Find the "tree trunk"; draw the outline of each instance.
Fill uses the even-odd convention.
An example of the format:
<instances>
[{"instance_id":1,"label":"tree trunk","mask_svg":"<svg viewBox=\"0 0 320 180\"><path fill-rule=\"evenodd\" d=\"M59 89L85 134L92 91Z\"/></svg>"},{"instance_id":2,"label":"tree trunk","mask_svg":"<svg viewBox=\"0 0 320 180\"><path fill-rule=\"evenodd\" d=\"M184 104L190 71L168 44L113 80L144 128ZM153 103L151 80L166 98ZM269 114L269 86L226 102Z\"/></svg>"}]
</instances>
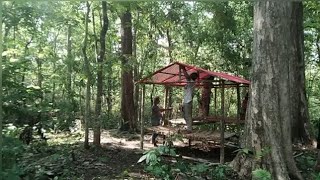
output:
<instances>
[{"instance_id":1,"label":"tree trunk","mask_svg":"<svg viewBox=\"0 0 320 180\"><path fill-rule=\"evenodd\" d=\"M40 88L41 90L42 86L42 61L41 63L42 60L38 58L36 58L37 68L37 86L41 87Z\"/></svg>"},{"instance_id":2,"label":"tree trunk","mask_svg":"<svg viewBox=\"0 0 320 180\"><path fill-rule=\"evenodd\" d=\"M1 78L0 85L0 131L2 134L3 126L3 92L2 79L2 75L3 71L2 60L5 58L2 56L3 48L3 40L2 31L3 23L2 25L3 19L3 4L5 4L1 2L0 5L0 56L0 80ZM2 169L2 155L3 139L1 134L0 139L0 145L1 149L0 154L0 171L3 172Z\"/></svg>"},{"instance_id":3,"label":"tree trunk","mask_svg":"<svg viewBox=\"0 0 320 180\"><path fill-rule=\"evenodd\" d=\"M144 115L144 111L145 95L145 85L142 85L142 92L140 102L141 102L140 105L139 116L140 114L140 130L141 128L140 132L141 134L140 138L141 136L140 141L140 149L143 149L144 135L144 126L145 122Z\"/></svg>"},{"instance_id":4,"label":"tree trunk","mask_svg":"<svg viewBox=\"0 0 320 180\"><path fill-rule=\"evenodd\" d=\"M140 79L139 68L139 63L137 59L137 25L139 22L139 11L137 11L137 22L135 22L133 30L133 58L135 62L134 65L134 80L137 81ZM138 110L139 106L139 92L140 87L139 84L136 84L134 87L134 102L135 122L139 122L137 121L141 119L137 118L139 117L139 113L140 111Z\"/></svg>"},{"instance_id":5,"label":"tree trunk","mask_svg":"<svg viewBox=\"0 0 320 180\"><path fill-rule=\"evenodd\" d=\"M67 66L67 70L66 75L67 73L66 87L67 95L66 97L70 107L71 107L67 121L70 122L74 121L75 117L75 114L74 114L76 110L75 107L75 103L73 94L72 89L72 74L73 66L72 47L72 39L71 41L72 35L72 28L71 24L68 25L67 34L67 58L66 62Z\"/></svg>"},{"instance_id":6,"label":"tree trunk","mask_svg":"<svg viewBox=\"0 0 320 180\"><path fill-rule=\"evenodd\" d=\"M311 125L309 119L308 110L308 106L306 94L305 81L305 72L304 51L304 47L303 16L303 6L302 2L294 2L292 11L291 20L291 29L292 37L294 37L292 42L295 54L290 60L290 65L289 70L293 73L290 73L290 81L291 89L290 93L292 101L292 140L295 142L311 143L314 138L314 136L311 131Z\"/></svg>"},{"instance_id":7,"label":"tree trunk","mask_svg":"<svg viewBox=\"0 0 320 180\"><path fill-rule=\"evenodd\" d=\"M107 115L108 119L111 119L112 107L112 88L113 90L112 82L113 77L112 66L112 62L109 61L108 63L107 72L108 70L107 85L107 99L106 97L107 103Z\"/></svg>"},{"instance_id":8,"label":"tree trunk","mask_svg":"<svg viewBox=\"0 0 320 180\"><path fill-rule=\"evenodd\" d=\"M85 35L83 43L82 50L84 60L86 77L87 77L86 87L85 104L85 138L84 145L85 149L88 149L89 147L89 126L88 128L89 123L90 113L90 108L91 90L90 92L91 79L90 64L88 59L86 49L87 51L88 33L88 21L90 9L90 5L88 1L86 2L86 6L85 23Z\"/></svg>"},{"instance_id":9,"label":"tree trunk","mask_svg":"<svg viewBox=\"0 0 320 180\"><path fill-rule=\"evenodd\" d=\"M131 59L132 55L132 32L131 15L129 7L127 7L127 9L121 17L121 39L122 61L122 90L121 109L121 113L124 123L121 129L126 130L128 130L128 128L123 128L128 125L129 125L129 130L134 130L135 128L134 115L135 117L134 108L134 102L133 93L134 89L133 78L132 66L130 64Z\"/></svg>"},{"instance_id":10,"label":"tree trunk","mask_svg":"<svg viewBox=\"0 0 320 180\"><path fill-rule=\"evenodd\" d=\"M254 42L253 67L251 85L251 94L249 100L249 108L247 114L245 130L245 138L244 145L252 151L254 156L249 155L245 156L240 152L231 164L240 175L250 179L252 170L259 168L267 169L272 175L273 179L303 179L297 168L294 160L292 154L291 128L292 116L292 109L291 107L292 101L290 97L291 90L290 85L290 74L295 72L290 72L290 61L296 54L292 40L292 33L290 24L292 20L291 15L294 6L292 2L272 1L273 2L260 1L255 2L254 17Z\"/></svg>"},{"instance_id":11,"label":"tree trunk","mask_svg":"<svg viewBox=\"0 0 320 180\"><path fill-rule=\"evenodd\" d=\"M166 32L167 37L168 41L168 48L169 60L171 64L173 62L173 58L172 54L173 46L172 38L171 37L169 27ZM164 108L172 107L173 102L172 93L173 95L172 88L168 86L167 89L168 87L168 107L166 107ZM167 113L169 114L167 116L169 119L172 118L172 111L168 111Z\"/></svg>"},{"instance_id":12,"label":"tree trunk","mask_svg":"<svg viewBox=\"0 0 320 180\"><path fill-rule=\"evenodd\" d=\"M52 64L53 68L53 73L56 73L57 69L56 68L56 63L58 59L57 54L57 41L59 34L59 30L58 32L55 36L54 40L53 55L54 53L53 57L54 56ZM52 87L52 93L51 98L52 108L56 107L55 106L55 97L56 83L54 79Z\"/></svg>"},{"instance_id":13,"label":"tree trunk","mask_svg":"<svg viewBox=\"0 0 320 180\"><path fill-rule=\"evenodd\" d=\"M317 148L318 154L316 163L314 169L315 167L315 170L319 172L320 170L320 124L319 121L317 127L318 125L318 131L317 144Z\"/></svg>"},{"instance_id":14,"label":"tree trunk","mask_svg":"<svg viewBox=\"0 0 320 180\"><path fill-rule=\"evenodd\" d=\"M71 29L71 25L69 23L68 27L67 38L67 77L66 88L69 98L71 95L71 91L72 79L71 81L72 77L72 56L71 51L72 49L71 42L72 44L71 39L71 35L72 37L71 33L72 33Z\"/></svg>"},{"instance_id":15,"label":"tree trunk","mask_svg":"<svg viewBox=\"0 0 320 180\"><path fill-rule=\"evenodd\" d=\"M100 34L100 48L99 55L97 59L98 66L97 71L97 94L96 98L95 115L94 135L94 139L93 141L94 145L99 146L100 146L100 139L101 131L100 133L101 121L101 111L102 107L103 83L103 62L105 54L105 49L106 35L108 28L107 4L106 1L102 1L102 28Z\"/></svg>"}]
</instances>

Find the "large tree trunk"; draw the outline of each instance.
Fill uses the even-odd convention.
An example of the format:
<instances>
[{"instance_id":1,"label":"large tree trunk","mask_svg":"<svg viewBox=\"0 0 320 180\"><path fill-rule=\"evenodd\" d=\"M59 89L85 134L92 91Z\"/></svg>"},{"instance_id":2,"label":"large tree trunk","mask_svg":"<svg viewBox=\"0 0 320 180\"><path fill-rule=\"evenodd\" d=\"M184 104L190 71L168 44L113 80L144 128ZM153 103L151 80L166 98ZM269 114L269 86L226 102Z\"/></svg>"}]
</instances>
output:
<instances>
[{"instance_id":1,"label":"large tree trunk","mask_svg":"<svg viewBox=\"0 0 320 180\"><path fill-rule=\"evenodd\" d=\"M86 6L85 25L85 35L83 43L82 50L84 60L86 77L87 77L86 87L85 104L85 137L84 146L87 150L89 147L89 127L88 127L90 115L90 106L91 90L90 92L91 79L90 64L87 56L87 52L88 32L88 20L89 16L90 8L89 2L86 2Z\"/></svg>"},{"instance_id":2,"label":"large tree trunk","mask_svg":"<svg viewBox=\"0 0 320 180\"><path fill-rule=\"evenodd\" d=\"M125 128L126 125L129 125L130 130L134 130L136 124L134 120L135 113L134 112L134 100L133 93L134 89L133 78L132 66L130 64L131 59L132 55L132 32L131 15L129 7L123 14L121 17L121 39L122 61L122 89L121 110L121 114L124 121L124 124L123 124L121 129L126 130L129 128Z\"/></svg>"},{"instance_id":3,"label":"large tree trunk","mask_svg":"<svg viewBox=\"0 0 320 180\"><path fill-rule=\"evenodd\" d=\"M302 2L294 2L293 6L291 18L291 31L293 39L293 46L295 54L290 60L290 65L289 70L293 73L290 73L290 79L291 91L290 91L292 102L292 140L295 142L311 143L314 136L311 131L311 127L309 119L308 110L308 106L306 94L305 81L305 72L304 51L304 47L303 16L303 6Z\"/></svg>"},{"instance_id":4,"label":"large tree trunk","mask_svg":"<svg viewBox=\"0 0 320 180\"><path fill-rule=\"evenodd\" d=\"M251 90L249 101L249 108L247 114L245 130L245 138L244 145L252 151L254 156L239 154L231 164L240 175L250 178L252 170L259 168L263 168L272 173L272 179L303 179L297 168L292 155L291 127L292 119L291 96L290 74L295 72L290 72L290 61L296 54L293 42L291 27L290 25L292 20L291 15L294 7L292 2L273 1L271 2L263 1L255 2L254 17L254 41L253 68L251 84L250 86Z\"/></svg>"},{"instance_id":5,"label":"large tree trunk","mask_svg":"<svg viewBox=\"0 0 320 180\"><path fill-rule=\"evenodd\" d=\"M75 117L75 114L74 114L76 110L75 107L75 103L73 94L72 89L72 77L73 65L72 46L72 29L71 24L68 25L67 34L67 58L66 62L67 66L67 70L66 75L67 75L66 80L66 90L67 94L66 99L69 104L70 108L71 107L68 117L67 121L70 123L70 122L74 121Z\"/></svg>"},{"instance_id":6,"label":"large tree trunk","mask_svg":"<svg viewBox=\"0 0 320 180\"><path fill-rule=\"evenodd\" d=\"M139 63L137 59L137 26L139 22L139 11L137 11L137 19L134 25L133 32L133 58L135 62L134 63L134 80L137 81L140 79L139 68ZM139 84L136 84L134 87L134 106L135 118L135 122L138 122L139 118L139 91L140 87Z\"/></svg>"},{"instance_id":7,"label":"large tree trunk","mask_svg":"<svg viewBox=\"0 0 320 180\"><path fill-rule=\"evenodd\" d=\"M93 141L94 145L99 146L100 146L100 139L101 131L100 133L101 121L101 111L102 107L103 83L103 62L105 55L105 49L106 35L108 28L107 4L106 1L102 1L102 28L100 34L100 48L99 55L97 59L98 66L97 75L97 94L96 98L95 115L95 119L96 121L94 127L94 137Z\"/></svg>"}]
</instances>

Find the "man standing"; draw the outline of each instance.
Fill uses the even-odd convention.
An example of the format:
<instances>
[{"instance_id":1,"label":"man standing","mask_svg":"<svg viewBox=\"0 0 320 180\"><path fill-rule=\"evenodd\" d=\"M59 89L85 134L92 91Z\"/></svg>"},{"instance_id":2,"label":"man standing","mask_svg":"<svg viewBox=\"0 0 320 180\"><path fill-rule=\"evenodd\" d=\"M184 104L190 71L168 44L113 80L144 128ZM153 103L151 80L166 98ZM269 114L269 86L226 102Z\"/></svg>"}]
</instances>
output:
<instances>
[{"instance_id":1,"label":"man standing","mask_svg":"<svg viewBox=\"0 0 320 180\"><path fill-rule=\"evenodd\" d=\"M184 98L183 102L184 118L186 122L188 131L192 131L192 109L193 93L195 85L195 81L198 77L198 73L196 72L194 72L189 75L186 71L185 67L181 66L180 67L180 68L184 74L185 77L187 81L186 87L185 85L184 90Z\"/></svg>"},{"instance_id":2,"label":"man standing","mask_svg":"<svg viewBox=\"0 0 320 180\"><path fill-rule=\"evenodd\" d=\"M210 105L211 97L211 89L213 86L212 81L213 83L214 77L212 76L210 76L204 79L206 80L203 81L203 85L201 93L200 108L200 116L205 117L207 117L209 114Z\"/></svg>"}]
</instances>

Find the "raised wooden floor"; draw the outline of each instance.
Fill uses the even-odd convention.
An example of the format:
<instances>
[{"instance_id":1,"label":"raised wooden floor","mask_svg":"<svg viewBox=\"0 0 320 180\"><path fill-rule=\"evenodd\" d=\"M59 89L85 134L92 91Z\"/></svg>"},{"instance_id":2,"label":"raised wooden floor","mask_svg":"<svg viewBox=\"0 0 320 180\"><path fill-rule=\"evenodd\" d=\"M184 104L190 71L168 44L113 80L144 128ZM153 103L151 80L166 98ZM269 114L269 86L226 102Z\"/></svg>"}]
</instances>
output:
<instances>
[{"instance_id":1,"label":"raised wooden floor","mask_svg":"<svg viewBox=\"0 0 320 180\"><path fill-rule=\"evenodd\" d=\"M191 140L208 141L219 141L220 139L220 132L218 131L201 131L195 130L192 132L191 133L187 131L184 129L177 127L167 127L159 126L155 126L153 127L147 128L147 132L154 132L168 136L169 135L178 134L182 135L183 138L186 138ZM224 138L227 139L235 135L237 133L224 132Z\"/></svg>"},{"instance_id":2,"label":"raised wooden floor","mask_svg":"<svg viewBox=\"0 0 320 180\"><path fill-rule=\"evenodd\" d=\"M209 116L207 117L194 117L193 120L193 125L197 125L208 124L213 123L220 122L220 121L222 117L218 116ZM169 120L170 123L174 125L184 125L186 124L184 119L182 118L175 118L177 119L173 119ZM230 124L237 124L238 122L236 117L225 117L225 123ZM240 120L239 123L244 123L244 120Z\"/></svg>"}]
</instances>

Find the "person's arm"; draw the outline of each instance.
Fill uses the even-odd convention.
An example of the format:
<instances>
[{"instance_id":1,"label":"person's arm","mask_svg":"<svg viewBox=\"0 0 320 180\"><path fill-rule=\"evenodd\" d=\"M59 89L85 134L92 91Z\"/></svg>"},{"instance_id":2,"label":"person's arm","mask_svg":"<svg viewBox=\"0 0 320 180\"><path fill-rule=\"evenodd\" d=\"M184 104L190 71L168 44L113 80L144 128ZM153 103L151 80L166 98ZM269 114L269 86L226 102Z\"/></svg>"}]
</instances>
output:
<instances>
[{"instance_id":1,"label":"person's arm","mask_svg":"<svg viewBox=\"0 0 320 180\"><path fill-rule=\"evenodd\" d=\"M191 80L191 79L189 75L186 71L185 67L181 66L180 65L180 70L183 70L181 71L185 74L184 75L188 81Z\"/></svg>"},{"instance_id":2,"label":"person's arm","mask_svg":"<svg viewBox=\"0 0 320 180\"><path fill-rule=\"evenodd\" d=\"M173 109L174 108L171 107L167 108L160 108L160 110L161 112L165 111L169 111Z\"/></svg>"}]
</instances>

